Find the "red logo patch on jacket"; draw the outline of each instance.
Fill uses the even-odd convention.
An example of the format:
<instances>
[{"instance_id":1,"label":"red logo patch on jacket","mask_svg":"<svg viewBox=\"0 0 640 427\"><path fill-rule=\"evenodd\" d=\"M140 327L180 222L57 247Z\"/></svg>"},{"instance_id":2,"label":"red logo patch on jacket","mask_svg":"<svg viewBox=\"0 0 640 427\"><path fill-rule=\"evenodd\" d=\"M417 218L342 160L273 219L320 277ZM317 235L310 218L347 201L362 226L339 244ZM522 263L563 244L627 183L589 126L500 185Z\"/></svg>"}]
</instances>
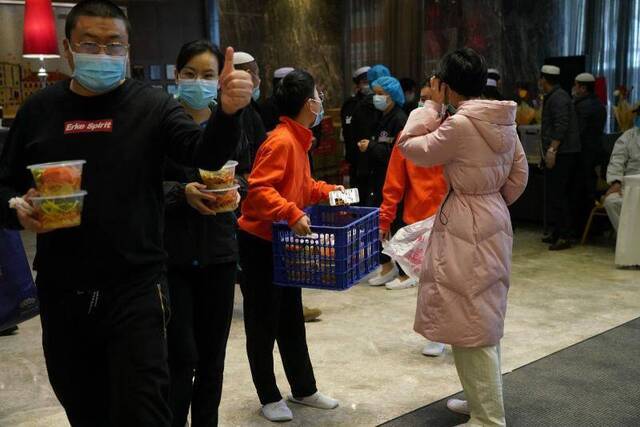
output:
<instances>
[{"instance_id":1,"label":"red logo patch on jacket","mask_svg":"<svg viewBox=\"0 0 640 427\"><path fill-rule=\"evenodd\" d=\"M105 132L111 133L113 126L113 119L100 119L102 120L80 121L69 121L65 122L64 127L64 134L88 133Z\"/></svg>"}]
</instances>

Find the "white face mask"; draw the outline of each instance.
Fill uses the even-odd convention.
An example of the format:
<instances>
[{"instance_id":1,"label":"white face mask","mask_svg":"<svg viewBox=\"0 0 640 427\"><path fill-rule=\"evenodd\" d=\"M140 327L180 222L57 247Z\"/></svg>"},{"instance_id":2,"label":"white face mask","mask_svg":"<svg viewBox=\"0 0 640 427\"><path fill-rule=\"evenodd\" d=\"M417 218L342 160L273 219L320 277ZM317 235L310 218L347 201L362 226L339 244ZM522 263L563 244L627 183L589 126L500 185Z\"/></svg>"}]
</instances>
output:
<instances>
[{"instance_id":1,"label":"white face mask","mask_svg":"<svg viewBox=\"0 0 640 427\"><path fill-rule=\"evenodd\" d=\"M386 95L374 95L373 98L373 103L375 108L381 111L385 111L388 106L388 102L387 97Z\"/></svg>"}]
</instances>

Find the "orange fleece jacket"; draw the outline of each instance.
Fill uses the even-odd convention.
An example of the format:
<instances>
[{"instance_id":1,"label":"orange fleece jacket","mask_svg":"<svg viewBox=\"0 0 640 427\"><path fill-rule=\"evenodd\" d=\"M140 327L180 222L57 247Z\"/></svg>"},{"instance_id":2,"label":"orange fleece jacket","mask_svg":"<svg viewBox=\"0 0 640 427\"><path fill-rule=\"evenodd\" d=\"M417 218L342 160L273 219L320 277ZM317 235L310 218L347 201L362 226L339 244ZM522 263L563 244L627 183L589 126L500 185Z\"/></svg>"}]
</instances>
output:
<instances>
[{"instance_id":1,"label":"orange fleece jacket","mask_svg":"<svg viewBox=\"0 0 640 427\"><path fill-rule=\"evenodd\" d=\"M390 231L390 227L396 217L398 204L404 200L403 221L408 225L422 220L436 213L447 191L447 184L444 178L442 167L438 166L426 168L417 166L403 157L396 145L394 145L388 167L383 192L383 201L380 208L380 229L384 231Z\"/></svg>"},{"instance_id":2,"label":"orange fleece jacket","mask_svg":"<svg viewBox=\"0 0 640 427\"><path fill-rule=\"evenodd\" d=\"M272 241L272 222L285 220L291 227L305 214L303 208L327 199L329 192L334 190L336 186L320 181L316 181L311 177L308 153L312 143L312 131L293 120L283 116L280 123L269 135L267 139L258 150L249 179L249 187L247 197L243 202L241 210L242 214L238 222L240 229L265 240Z\"/></svg>"}]
</instances>

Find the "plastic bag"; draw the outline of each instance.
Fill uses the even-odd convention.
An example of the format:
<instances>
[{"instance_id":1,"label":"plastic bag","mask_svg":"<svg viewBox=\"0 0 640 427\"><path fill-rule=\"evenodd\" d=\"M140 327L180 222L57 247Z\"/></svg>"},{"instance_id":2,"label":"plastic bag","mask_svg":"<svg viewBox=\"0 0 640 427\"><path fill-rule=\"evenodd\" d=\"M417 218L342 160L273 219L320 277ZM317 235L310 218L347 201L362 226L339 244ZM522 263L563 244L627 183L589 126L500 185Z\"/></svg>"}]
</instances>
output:
<instances>
[{"instance_id":1,"label":"plastic bag","mask_svg":"<svg viewBox=\"0 0 640 427\"><path fill-rule=\"evenodd\" d=\"M0 330L4 330L9 328L38 315L39 311L39 306L37 298L37 293L19 232L11 230L0 229Z\"/></svg>"},{"instance_id":2,"label":"plastic bag","mask_svg":"<svg viewBox=\"0 0 640 427\"><path fill-rule=\"evenodd\" d=\"M387 255L400 265L407 275L413 278L419 279L421 274L424 257L434 222L435 215L426 219L404 227L398 230L393 237L387 242L383 242L383 253Z\"/></svg>"}]
</instances>

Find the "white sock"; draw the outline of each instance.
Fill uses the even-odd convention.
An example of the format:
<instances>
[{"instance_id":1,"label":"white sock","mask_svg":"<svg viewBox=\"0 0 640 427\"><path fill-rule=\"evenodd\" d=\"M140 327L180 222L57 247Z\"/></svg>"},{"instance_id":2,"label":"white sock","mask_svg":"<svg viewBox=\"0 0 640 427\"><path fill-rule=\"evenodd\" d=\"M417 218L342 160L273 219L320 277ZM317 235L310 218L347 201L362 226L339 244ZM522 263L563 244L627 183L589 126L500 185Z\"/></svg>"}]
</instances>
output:
<instances>
[{"instance_id":1,"label":"white sock","mask_svg":"<svg viewBox=\"0 0 640 427\"><path fill-rule=\"evenodd\" d=\"M284 400L280 400L280 401L267 404L262 407L261 411L264 417L271 421L276 422L290 421L293 419L293 415L290 409Z\"/></svg>"},{"instance_id":2,"label":"white sock","mask_svg":"<svg viewBox=\"0 0 640 427\"><path fill-rule=\"evenodd\" d=\"M319 392L317 392L312 395L307 397L300 398L296 398L292 396L289 396L289 401L300 404L320 409L334 409L339 406L339 402L335 399L324 395Z\"/></svg>"},{"instance_id":3,"label":"white sock","mask_svg":"<svg viewBox=\"0 0 640 427\"><path fill-rule=\"evenodd\" d=\"M425 346L423 349L422 354L426 356L436 357L440 355L444 352L444 347L446 346L442 343L433 342L429 341Z\"/></svg>"},{"instance_id":4,"label":"white sock","mask_svg":"<svg viewBox=\"0 0 640 427\"><path fill-rule=\"evenodd\" d=\"M447 402L447 408L453 412L466 415L470 415L469 406L468 408L468 403L466 400L456 399L449 399Z\"/></svg>"}]
</instances>

